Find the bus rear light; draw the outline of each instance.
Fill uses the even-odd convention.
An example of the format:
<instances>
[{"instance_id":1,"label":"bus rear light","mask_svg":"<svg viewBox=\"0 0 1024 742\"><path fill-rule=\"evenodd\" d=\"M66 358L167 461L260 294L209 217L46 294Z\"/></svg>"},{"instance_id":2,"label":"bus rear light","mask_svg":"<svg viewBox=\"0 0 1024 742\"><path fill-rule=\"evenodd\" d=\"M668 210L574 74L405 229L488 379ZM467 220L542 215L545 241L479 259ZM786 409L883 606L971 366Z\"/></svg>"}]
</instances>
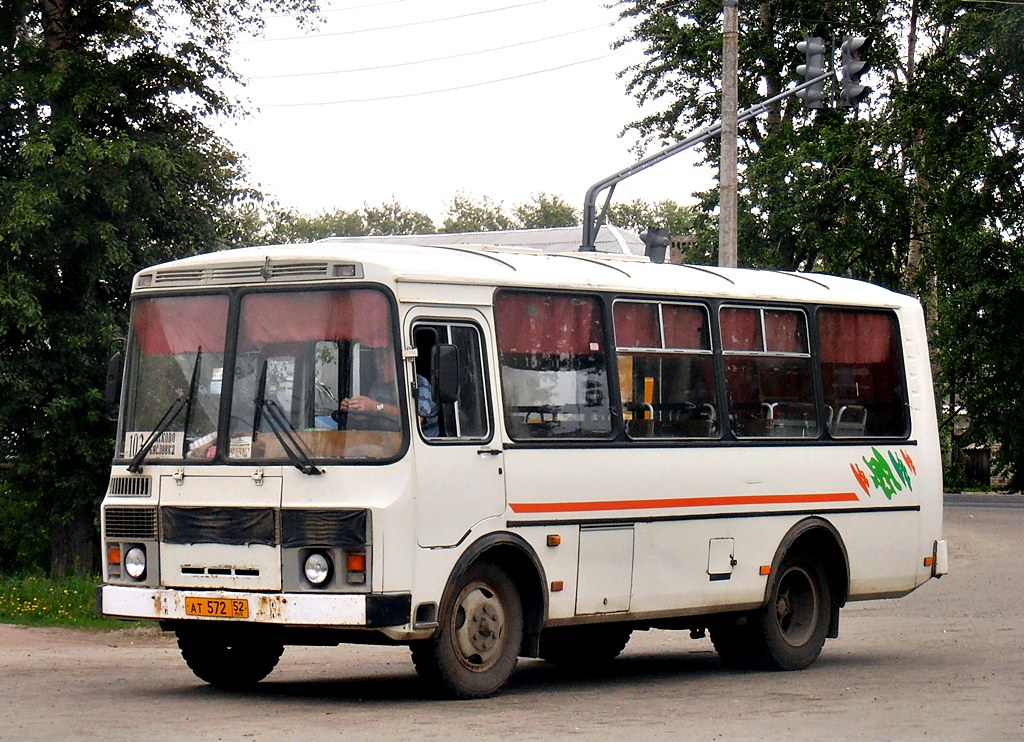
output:
<instances>
[{"instance_id":1,"label":"bus rear light","mask_svg":"<svg viewBox=\"0 0 1024 742\"><path fill-rule=\"evenodd\" d=\"M365 584L366 580L366 554L363 552L349 552L346 557L347 578L348 584Z\"/></svg>"}]
</instances>

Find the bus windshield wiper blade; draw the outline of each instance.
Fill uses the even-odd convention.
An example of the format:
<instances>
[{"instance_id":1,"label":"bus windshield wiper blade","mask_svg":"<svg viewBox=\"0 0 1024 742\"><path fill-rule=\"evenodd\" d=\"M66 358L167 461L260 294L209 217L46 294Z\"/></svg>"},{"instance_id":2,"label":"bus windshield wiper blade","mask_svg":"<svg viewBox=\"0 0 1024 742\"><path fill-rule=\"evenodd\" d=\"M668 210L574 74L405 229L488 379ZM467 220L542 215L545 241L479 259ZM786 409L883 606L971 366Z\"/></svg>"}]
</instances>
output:
<instances>
[{"instance_id":1,"label":"bus windshield wiper blade","mask_svg":"<svg viewBox=\"0 0 1024 742\"><path fill-rule=\"evenodd\" d=\"M128 465L128 471L132 473L140 473L143 461L159 437L167 430L186 404L184 393L180 392L181 396L174 400L158 424Z\"/></svg>"},{"instance_id":2,"label":"bus windshield wiper blade","mask_svg":"<svg viewBox=\"0 0 1024 742\"><path fill-rule=\"evenodd\" d=\"M188 433L192 418L193 405L200 367L200 361L202 353L201 346L197 346L196 358L191 377L188 395L186 399L185 416L183 427L183 449L182 458L187 457L189 450L189 444Z\"/></svg>"},{"instance_id":3,"label":"bus windshield wiper blade","mask_svg":"<svg viewBox=\"0 0 1024 742\"><path fill-rule=\"evenodd\" d=\"M279 441L287 457L298 470L307 475L319 475L324 472L313 464L312 459L294 434L292 427L280 407L275 401L266 398L265 391L267 368L267 362L264 361L257 389L252 439L256 440L259 426L265 414L265 418L271 431Z\"/></svg>"},{"instance_id":4,"label":"bus windshield wiper blade","mask_svg":"<svg viewBox=\"0 0 1024 742\"><path fill-rule=\"evenodd\" d=\"M310 456L305 450L293 431L292 427L275 401L265 399L262 405L266 413L265 418L271 430L279 440L285 453L294 466L306 475L318 475L324 473L314 465Z\"/></svg>"}]
</instances>

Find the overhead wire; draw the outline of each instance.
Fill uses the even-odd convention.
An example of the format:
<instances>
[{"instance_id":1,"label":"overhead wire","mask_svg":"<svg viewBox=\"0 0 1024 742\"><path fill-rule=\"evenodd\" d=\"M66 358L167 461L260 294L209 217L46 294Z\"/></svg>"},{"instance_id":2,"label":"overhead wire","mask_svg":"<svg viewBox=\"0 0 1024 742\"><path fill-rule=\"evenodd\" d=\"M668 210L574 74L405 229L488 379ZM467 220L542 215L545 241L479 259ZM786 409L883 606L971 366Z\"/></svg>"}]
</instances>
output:
<instances>
[{"instance_id":1,"label":"overhead wire","mask_svg":"<svg viewBox=\"0 0 1024 742\"><path fill-rule=\"evenodd\" d=\"M382 101L413 98L463 90L481 87L535 76L586 64L609 58L624 53L620 50L603 55L525 73L473 83L425 91L410 93L326 101L266 104L260 106L266 108L283 108L324 106L378 102Z\"/></svg>"},{"instance_id":2,"label":"overhead wire","mask_svg":"<svg viewBox=\"0 0 1024 742\"><path fill-rule=\"evenodd\" d=\"M599 24L588 27L550 36L518 42L496 47L422 59L381 65L334 70L250 76L250 79L260 80L309 77L367 72L419 65L491 53L545 42L580 34L602 28L606 28L610 24Z\"/></svg>"}]
</instances>

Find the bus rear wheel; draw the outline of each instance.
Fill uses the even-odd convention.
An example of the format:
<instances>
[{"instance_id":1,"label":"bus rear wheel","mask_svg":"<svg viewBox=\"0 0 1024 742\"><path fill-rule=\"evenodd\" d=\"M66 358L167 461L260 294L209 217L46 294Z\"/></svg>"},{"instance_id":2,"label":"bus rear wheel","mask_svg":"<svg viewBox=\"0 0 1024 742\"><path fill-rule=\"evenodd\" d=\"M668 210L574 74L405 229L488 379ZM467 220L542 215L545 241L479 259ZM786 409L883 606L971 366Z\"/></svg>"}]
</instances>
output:
<instances>
[{"instance_id":1,"label":"bus rear wheel","mask_svg":"<svg viewBox=\"0 0 1024 742\"><path fill-rule=\"evenodd\" d=\"M225 633L215 633L193 630L178 630L177 635L178 645L185 662L196 676L215 687L234 690L252 687L267 676L276 666L284 650L283 644L273 639L256 637L232 638Z\"/></svg>"},{"instance_id":2,"label":"bus rear wheel","mask_svg":"<svg viewBox=\"0 0 1024 742\"><path fill-rule=\"evenodd\" d=\"M588 625L583 626L547 629L541 635L539 656L545 660L559 664L581 666L597 666L611 661L623 651L631 636L631 628L615 625Z\"/></svg>"},{"instance_id":3,"label":"bus rear wheel","mask_svg":"<svg viewBox=\"0 0 1024 742\"><path fill-rule=\"evenodd\" d=\"M817 659L825 642L829 624L831 607L830 586L823 567L818 561L805 554L796 554L785 558L780 566L778 577L773 584L766 607L759 613L755 635L761 665L769 669L782 670L805 669Z\"/></svg>"},{"instance_id":4,"label":"bus rear wheel","mask_svg":"<svg viewBox=\"0 0 1024 742\"><path fill-rule=\"evenodd\" d=\"M455 583L440 615L440 625L436 637L412 644L412 656L418 675L443 696L466 699L484 698L494 695L508 680L517 663L523 635L523 621L521 597L513 581L503 569L491 563L479 562L470 567Z\"/></svg>"}]
</instances>

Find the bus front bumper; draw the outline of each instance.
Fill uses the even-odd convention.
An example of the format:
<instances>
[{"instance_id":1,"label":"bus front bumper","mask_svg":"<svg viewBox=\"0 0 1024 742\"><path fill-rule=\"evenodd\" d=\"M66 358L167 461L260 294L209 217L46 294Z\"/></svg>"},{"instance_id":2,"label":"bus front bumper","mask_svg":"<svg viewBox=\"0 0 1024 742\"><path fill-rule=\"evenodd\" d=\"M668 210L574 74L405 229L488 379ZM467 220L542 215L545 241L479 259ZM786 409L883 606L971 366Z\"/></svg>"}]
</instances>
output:
<instances>
[{"instance_id":1,"label":"bus front bumper","mask_svg":"<svg viewBox=\"0 0 1024 742\"><path fill-rule=\"evenodd\" d=\"M97 600L99 612L107 617L128 619L165 621L170 620L227 621L232 619L264 624L359 628L379 628L404 626L410 623L411 595L407 593L391 594L343 594L265 593L230 591L210 591L136 587L105 584L98 587ZM196 610L209 611L212 607L217 615L200 615Z\"/></svg>"}]
</instances>

